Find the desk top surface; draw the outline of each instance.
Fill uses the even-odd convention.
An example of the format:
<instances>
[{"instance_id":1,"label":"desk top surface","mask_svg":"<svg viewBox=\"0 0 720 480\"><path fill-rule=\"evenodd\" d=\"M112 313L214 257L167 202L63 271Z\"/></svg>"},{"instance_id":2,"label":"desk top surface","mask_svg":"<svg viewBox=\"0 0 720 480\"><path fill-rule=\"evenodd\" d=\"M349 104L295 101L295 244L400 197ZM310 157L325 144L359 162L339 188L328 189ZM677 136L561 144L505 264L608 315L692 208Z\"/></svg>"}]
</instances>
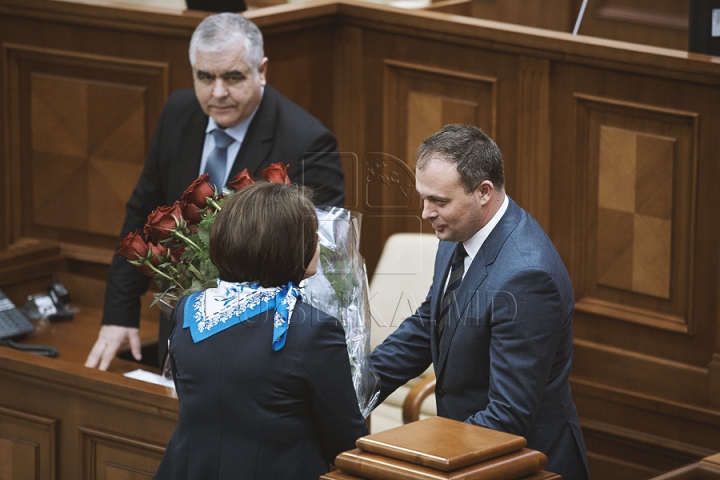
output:
<instances>
[{"instance_id":1,"label":"desk top surface","mask_svg":"<svg viewBox=\"0 0 720 480\"><path fill-rule=\"evenodd\" d=\"M45 380L51 380L80 388L85 388L102 393L131 398L146 397L145 401L152 405L162 400L155 398L159 395L173 400L164 407L172 406L172 402L176 403L176 395L174 389L125 377L123 374L140 368L155 373L159 373L159 368L120 358L114 359L107 372L84 367L85 360L96 339L100 326L101 311L93 308L80 306L80 310L74 316L72 320L51 323L43 321L33 322L37 330L16 342L20 344L46 345L56 347L59 351L59 356L52 358L33 354L7 347L0 347L0 368L9 374L13 373ZM156 320L142 320L140 331L143 346L157 342L158 328Z\"/></svg>"}]
</instances>

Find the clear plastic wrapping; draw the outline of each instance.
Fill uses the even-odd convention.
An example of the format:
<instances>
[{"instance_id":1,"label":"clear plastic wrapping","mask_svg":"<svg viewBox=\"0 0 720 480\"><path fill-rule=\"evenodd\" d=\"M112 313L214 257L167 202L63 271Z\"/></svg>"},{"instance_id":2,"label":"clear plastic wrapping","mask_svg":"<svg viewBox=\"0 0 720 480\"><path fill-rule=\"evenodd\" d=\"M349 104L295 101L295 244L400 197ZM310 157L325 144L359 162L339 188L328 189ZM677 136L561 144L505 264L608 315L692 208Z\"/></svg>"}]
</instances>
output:
<instances>
[{"instance_id":1,"label":"clear plastic wrapping","mask_svg":"<svg viewBox=\"0 0 720 480\"><path fill-rule=\"evenodd\" d=\"M369 288L364 260L359 251L361 217L359 213L342 208L333 207L328 209L318 209L320 254L317 269L317 274L306 281L305 290L306 300L315 307L339 319L345 329L346 339L354 384L361 413L366 418L375 406L379 395L379 378L373 370L368 357L370 353L370 330L371 326L368 294Z\"/></svg>"}]
</instances>

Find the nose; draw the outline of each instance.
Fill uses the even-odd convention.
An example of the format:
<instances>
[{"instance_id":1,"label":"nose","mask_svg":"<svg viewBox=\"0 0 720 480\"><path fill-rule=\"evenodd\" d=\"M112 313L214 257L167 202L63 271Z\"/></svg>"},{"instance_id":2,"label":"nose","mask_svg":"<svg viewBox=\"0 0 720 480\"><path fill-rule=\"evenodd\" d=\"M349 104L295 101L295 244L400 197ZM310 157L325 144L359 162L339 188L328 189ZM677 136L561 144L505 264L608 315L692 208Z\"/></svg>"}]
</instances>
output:
<instances>
[{"instance_id":1,"label":"nose","mask_svg":"<svg viewBox=\"0 0 720 480\"><path fill-rule=\"evenodd\" d=\"M227 94L227 89L223 79L218 77L213 84L213 90L212 92L214 97L219 98L225 97Z\"/></svg>"},{"instance_id":2,"label":"nose","mask_svg":"<svg viewBox=\"0 0 720 480\"><path fill-rule=\"evenodd\" d=\"M425 220L429 220L433 218L437 215L437 213L433 207L433 203L427 200L423 200L423 204L422 219Z\"/></svg>"}]
</instances>

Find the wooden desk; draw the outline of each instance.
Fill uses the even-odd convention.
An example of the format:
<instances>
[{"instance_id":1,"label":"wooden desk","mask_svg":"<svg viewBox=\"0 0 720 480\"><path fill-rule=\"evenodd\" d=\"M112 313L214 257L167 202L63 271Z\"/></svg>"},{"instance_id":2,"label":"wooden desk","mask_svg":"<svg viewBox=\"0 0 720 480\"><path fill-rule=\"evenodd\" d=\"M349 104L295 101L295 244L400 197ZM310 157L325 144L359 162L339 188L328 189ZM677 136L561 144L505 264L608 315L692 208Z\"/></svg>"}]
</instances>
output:
<instances>
[{"instance_id":1,"label":"wooden desk","mask_svg":"<svg viewBox=\"0 0 720 480\"><path fill-rule=\"evenodd\" d=\"M101 311L84 307L71 321L38 326L38 330L19 343L52 345L60 350L57 358L43 357L4 347L0 348L0 479L62 479L152 478L176 424L178 403L173 389L124 377L122 373L134 370L142 366L133 361L116 359L108 372L85 368L83 363L96 337ZM157 337L157 324L146 320L141 327L141 337L146 344ZM153 370L143 364L142 369Z\"/></svg>"}]
</instances>

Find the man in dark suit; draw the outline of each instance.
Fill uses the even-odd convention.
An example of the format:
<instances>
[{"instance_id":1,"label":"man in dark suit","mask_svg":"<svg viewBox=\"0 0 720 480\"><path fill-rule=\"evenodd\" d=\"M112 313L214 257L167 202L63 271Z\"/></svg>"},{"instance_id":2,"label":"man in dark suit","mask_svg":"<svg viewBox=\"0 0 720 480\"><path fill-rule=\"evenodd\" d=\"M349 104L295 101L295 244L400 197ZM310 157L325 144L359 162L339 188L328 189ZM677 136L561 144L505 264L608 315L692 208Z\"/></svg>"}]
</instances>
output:
<instances>
[{"instance_id":1,"label":"man in dark suit","mask_svg":"<svg viewBox=\"0 0 720 480\"><path fill-rule=\"evenodd\" d=\"M159 119L142 174L126 207L126 218L120 234L121 240L130 232L143 229L149 214L159 206L172 204L181 197L185 189L202 173L210 172L210 181L220 188L246 167L258 179L264 169L276 161L289 165L288 174L292 182L304 184L314 190L314 202L321 206L344 206L344 178L335 137L320 122L266 83L268 60L264 55L262 34L257 26L240 14L222 13L208 17L199 24L192 37L190 45L190 61L193 69L194 89L175 92L168 100ZM141 359L139 331L140 298L148 289L150 279L142 275L123 257L115 256L111 265L108 277L101 331L86 361L86 367L106 369L122 344L128 340L134 358Z\"/></svg>"},{"instance_id":2,"label":"man in dark suit","mask_svg":"<svg viewBox=\"0 0 720 480\"><path fill-rule=\"evenodd\" d=\"M449 125L424 141L416 153L416 189L424 201L423 218L430 221L440 242L436 256L433 281L426 299L413 315L405 320L371 355L372 364L381 378L381 401L400 386L423 372L432 362L437 378L435 391L438 415L526 437L529 448L541 451L549 457L547 469L569 480L588 479L586 450L568 380L573 351L572 322L574 295L570 278L553 244L537 222L505 194L503 159L495 143L475 126Z\"/></svg>"}]
</instances>

